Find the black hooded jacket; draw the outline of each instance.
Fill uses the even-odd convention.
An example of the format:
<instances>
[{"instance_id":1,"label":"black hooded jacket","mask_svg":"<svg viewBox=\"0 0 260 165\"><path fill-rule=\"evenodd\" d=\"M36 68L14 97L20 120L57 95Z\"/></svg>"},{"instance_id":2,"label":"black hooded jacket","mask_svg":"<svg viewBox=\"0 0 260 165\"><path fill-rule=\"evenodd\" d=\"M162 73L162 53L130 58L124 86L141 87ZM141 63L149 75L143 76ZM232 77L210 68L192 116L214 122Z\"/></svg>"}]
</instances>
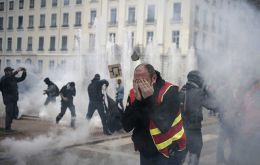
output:
<instances>
[{"instance_id":1,"label":"black hooded jacket","mask_svg":"<svg viewBox=\"0 0 260 165\"><path fill-rule=\"evenodd\" d=\"M202 87L194 82L190 81L188 81L182 88L180 92L180 100L183 105L182 112L184 124L184 128L189 129L201 129L201 123L203 119L203 116L202 107L208 108L206 109L217 111L217 105L216 101L205 87Z\"/></svg>"},{"instance_id":2,"label":"black hooded jacket","mask_svg":"<svg viewBox=\"0 0 260 165\"><path fill-rule=\"evenodd\" d=\"M168 90L164 96L163 102L158 107L156 104L156 99L160 90L165 82L160 75L157 71L157 78L156 82L154 86L154 94L151 96L141 101L136 100L131 104L129 96L128 101L125 111L122 116L122 120L123 128L128 132L133 131L132 139L134 143L136 150L140 151L141 154L147 157L152 157L159 153L156 148L153 141L149 131L149 124L150 120L153 120L160 131L164 133L169 130L174 120L177 116L179 111L179 95L177 86L173 86Z\"/></svg>"},{"instance_id":3,"label":"black hooded jacket","mask_svg":"<svg viewBox=\"0 0 260 165\"><path fill-rule=\"evenodd\" d=\"M1 79L0 86L0 90L1 88L4 103L6 104L10 102L13 102L18 101L19 98L18 93L18 87L17 83L21 82L21 81L25 80L26 76L26 72L24 71L22 72L22 76L20 77L15 77L16 73L17 74L19 73L16 71L11 75L4 75Z\"/></svg>"},{"instance_id":4,"label":"black hooded jacket","mask_svg":"<svg viewBox=\"0 0 260 165\"><path fill-rule=\"evenodd\" d=\"M102 102L103 100L102 87L105 83L107 87L109 85L108 81L104 79L102 80L100 80L96 78L94 78L90 84L89 83L88 90L89 100L95 102Z\"/></svg>"}]
</instances>

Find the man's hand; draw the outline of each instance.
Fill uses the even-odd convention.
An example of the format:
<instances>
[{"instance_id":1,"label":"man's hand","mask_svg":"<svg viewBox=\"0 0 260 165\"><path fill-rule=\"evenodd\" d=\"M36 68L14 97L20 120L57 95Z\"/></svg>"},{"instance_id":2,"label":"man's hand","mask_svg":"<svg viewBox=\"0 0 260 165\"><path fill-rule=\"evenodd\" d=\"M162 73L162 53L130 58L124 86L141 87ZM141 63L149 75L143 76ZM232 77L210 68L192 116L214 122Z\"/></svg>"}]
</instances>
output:
<instances>
[{"instance_id":1,"label":"man's hand","mask_svg":"<svg viewBox=\"0 0 260 165\"><path fill-rule=\"evenodd\" d=\"M19 72L20 71L26 71L26 69L22 67L19 67L17 71Z\"/></svg>"},{"instance_id":2,"label":"man's hand","mask_svg":"<svg viewBox=\"0 0 260 165\"><path fill-rule=\"evenodd\" d=\"M44 89L43 94L46 94L46 90L45 91Z\"/></svg>"},{"instance_id":3,"label":"man's hand","mask_svg":"<svg viewBox=\"0 0 260 165\"><path fill-rule=\"evenodd\" d=\"M154 89L152 85L150 85L148 81L144 79L142 79L137 82L139 83L137 83L141 92L141 94L145 100L147 97L148 97L153 95L154 91Z\"/></svg>"},{"instance_id":4,"label":"man's hand","mask_svg":"<svg viewBox=\"0 0 260 165\"><path fill-rule=\"evenodd\" d=\"M137 80L133 82L134 89L133 87L134 91L135 98L139 101L141 101L142 97L141 98L141 94L138 88L139 88L138 83L138 81L141 81L139 80Z\"/></svg>"}]
</instances>

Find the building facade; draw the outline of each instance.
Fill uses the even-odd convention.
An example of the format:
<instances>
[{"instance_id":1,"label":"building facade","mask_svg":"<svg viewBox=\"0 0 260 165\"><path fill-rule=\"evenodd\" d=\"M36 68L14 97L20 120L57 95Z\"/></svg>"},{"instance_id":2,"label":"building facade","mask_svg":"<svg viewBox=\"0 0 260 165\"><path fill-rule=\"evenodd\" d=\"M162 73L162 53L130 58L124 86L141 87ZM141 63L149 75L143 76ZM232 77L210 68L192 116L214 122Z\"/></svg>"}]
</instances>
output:
<instances>
[{"instance_id":1,"label":"building facade","mask_svg":"<svg viewBox=\"0 0 260 165\"><path fill-rule=\"evenodd\" d=\"M228 33L225 22L225 18L218 12L219 8L227 7L232 2L227 0L126 0L0 0L0 70L7 66L21 65L25 64L34 66L39 73L46 72L65 65L73 60L76 55L86 55L95 49L97 41L97 35L99 35L98 41L101 46L105 48L108 41L116 43L119 47L123 46L126 31L130 33L132 46L139 45L145 48L148 42L152 42L159 47L159 52L158 56L164 57L168 57L169 48L174 44L184 59L187 56L191 47L194 47L196 54L202 54L209 51L215 53L225 46L221 42L226 33ZM101 31L95 28L96 20L102 22L97 26L102 26ZM80 44L81 52L78 52L77 40L81 40Z\"/></svg>"}]
</instances>

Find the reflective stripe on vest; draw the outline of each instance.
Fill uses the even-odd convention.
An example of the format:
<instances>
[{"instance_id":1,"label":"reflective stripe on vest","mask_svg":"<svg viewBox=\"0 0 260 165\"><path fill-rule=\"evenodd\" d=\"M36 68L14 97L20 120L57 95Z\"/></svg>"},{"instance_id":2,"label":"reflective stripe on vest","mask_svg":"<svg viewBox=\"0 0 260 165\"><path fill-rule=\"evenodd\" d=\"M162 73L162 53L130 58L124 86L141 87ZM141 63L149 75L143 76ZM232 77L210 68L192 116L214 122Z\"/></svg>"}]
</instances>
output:
<instances>
[{"instance_id":1,"label":"reflective stripe on vest","mask_svg":"<svg viewBox=\"0 0 260 165\"><path fill-rule=\"evenodd\" d=\"M179 113L173 122L170 129L165 133L162 133L157 127L153 121L151 119L150 122L149 127L151 136L156 147L159 152L162 153L165 157L169 157L169 151L168 147L173 143L171 142L177 142L177 143L179 146L179 150L181 150L185 149L186 143L186 138L183 127L182 121L182 117L180 111ZM165 82L165 83L161 89L160 90L156 100L157 104L158 105L159 105L163 102L163 98L167 91L173 86L171 83ZM130 91L130 99L131 103L133 103L135 99L134 93L133 89L131 90Z\"/></svg>"}]
</instances>

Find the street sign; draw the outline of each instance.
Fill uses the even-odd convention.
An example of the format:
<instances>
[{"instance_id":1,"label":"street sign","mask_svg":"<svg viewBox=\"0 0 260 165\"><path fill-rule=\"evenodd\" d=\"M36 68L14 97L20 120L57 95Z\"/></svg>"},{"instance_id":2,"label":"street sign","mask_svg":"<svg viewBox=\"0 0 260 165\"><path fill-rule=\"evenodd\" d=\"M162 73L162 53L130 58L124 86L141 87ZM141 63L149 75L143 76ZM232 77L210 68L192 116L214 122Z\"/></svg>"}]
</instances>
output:
<instances>
[{"instance_id":1,"label":"street sign","mask_svg":"<svg viewBox=\"0 0 260 165\"><path fill-rule=\"evenodd\" d=\"M109 72L110 74L110 78L113 78L111 79L121 77L122 75L121 65L119 64L116 64L112 65L108 65Z\"/></svg>"}]
</instances>

